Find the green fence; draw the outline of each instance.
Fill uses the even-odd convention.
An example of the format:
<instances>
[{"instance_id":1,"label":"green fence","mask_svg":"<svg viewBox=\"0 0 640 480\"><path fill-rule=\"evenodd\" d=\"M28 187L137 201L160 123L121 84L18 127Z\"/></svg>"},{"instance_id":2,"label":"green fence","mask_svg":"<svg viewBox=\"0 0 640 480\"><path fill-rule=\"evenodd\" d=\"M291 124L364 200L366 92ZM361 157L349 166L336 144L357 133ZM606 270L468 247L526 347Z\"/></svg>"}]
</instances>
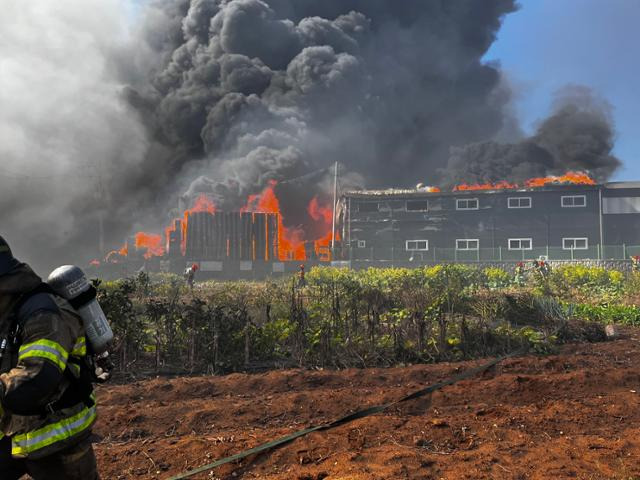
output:
<instances>
[{"instance_id":1,"label":"green fence","mask_svg":"<svg viewBox=\"0 0 640 480\"><path fill-rule=\"evenodd\" d=\"M532 260L545 257L549 260L629 260L631 256L640 255L640 246L616 245L597 245L584 249L564 249L560 247L536 247L531 249L511 250L505 247L489 248L482 248L474 250L460 250L452 248L431 247L424 251L411 251L395 248L384 248L372 247L347 249L338 253L333 258L361 262L406 263L445 263L512 262Z\"/></svg>"}]
</instances>

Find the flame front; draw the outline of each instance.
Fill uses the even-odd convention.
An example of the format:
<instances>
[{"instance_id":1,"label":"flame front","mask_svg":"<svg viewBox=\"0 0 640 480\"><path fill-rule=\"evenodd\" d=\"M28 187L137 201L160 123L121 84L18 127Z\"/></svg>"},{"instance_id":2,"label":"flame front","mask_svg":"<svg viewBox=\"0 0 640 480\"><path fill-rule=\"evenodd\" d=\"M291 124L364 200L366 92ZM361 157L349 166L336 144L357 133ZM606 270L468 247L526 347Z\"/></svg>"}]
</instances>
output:
<instances>
[{"instance_id":1,"label":"flame front","mask_svg":"<svg viewBox=\"0 0 640 480\"><path fill-rule=\"evenodd\" d=\"M588 185L594 185L597 183L585 173L579 172L570 172L562 176L553 176L529 179L525 183L525 187L542 187L551 184L565 184Z\"/></svg>"},{"instance_id":2,"label":"flame front","mask_svg":"<svg viewBox=\"0 0 640 480\"><path fill-rule=\"evenodd\" d=\"M506 189L531 188L537 188L549 185L562 184L589 185L594 185L597 183L585 173L581 172L569 172L562 176L552 176L528 179L522 185L515 183L511 183L507 181L501 181L496 183L474 184L462 184L454 187L453 191L503 190Z\"/></svg>"}]
</instances>

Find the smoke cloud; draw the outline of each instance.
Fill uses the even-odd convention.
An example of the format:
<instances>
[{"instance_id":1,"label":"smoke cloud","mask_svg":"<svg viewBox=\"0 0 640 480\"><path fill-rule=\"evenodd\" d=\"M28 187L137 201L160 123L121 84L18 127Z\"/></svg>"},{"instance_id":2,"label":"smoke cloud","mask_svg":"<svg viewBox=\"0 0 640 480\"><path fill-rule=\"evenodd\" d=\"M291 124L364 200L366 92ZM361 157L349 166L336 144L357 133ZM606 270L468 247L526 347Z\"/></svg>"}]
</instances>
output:
<instances>
[{"instance_id":1,"label":"smoke cloud","mask_svg":"<svg viewBox=\"0 0 640 480\"><path fill-rule=\"evenodd\" d=\"M340 162L343 185L408 186L461 177L468 180L554 172L563 167L589 169L604 179L619 163L610 153L613 137L610 118L588 92L559 102L555 114L541 125L534 137L515 144L479 143L507 137L519 129L510 112L510 91L497 65L482 62L505 16L516 9L515 0L401 0L152 0L133 16L126 0L9 1L2 7L0 49L4 69L0 78L0 193L2 234L39 267L83 261L98 255L99 221L102 217L106 247L114 248L137 229L159 229L177 214L178 197L209 193L221 208L234 209L275 179L288 226L313 225L305 208L313 196L331 191L330 167Z\"/></svg>"},{"instance_id":2,"label":"smoke cloud","mask_svg":"<svg viewBox=\"0 0 640 480\"><path fill-rule=\"evenodd\" d=\"M445 166L450 146L494 138L511 120L508 115L509 93L496 66L482 63L481 58L494 40L504 15L515 10L514 0L479 2L360 0L273 0L191 1L159 0L147 6L140 34L147 56L130 61L122 70L133 80L128 91L129 102L137 108L155 141L167 155L154 155L154 171L172 172L171 176L189 182L182 187L188 197L201 192L214 196L221 208L237 208L247 195L259 192L271 180L283 181L328 168L337 160L348 173L343 181L370 186L413 185L420 180L436 181L437 169ZM287 223L296 225L306 222L305 204L322 189L308 181L278 184ZM330 182L321 175L312 181L328 186Z\"/></svg>"},{"instance_id":3,"label":"smoke cloud","mask_svg":"<svg viewBox=\"0 0 640 480\"><path fill-rule=\"evenodd\" d=\"M454 184L463 182L478 183L494 182L502 180L519 181L534 177L563 174L569 171L587 171L595 180L606 181L621 164L620 160L613 155L614 135L610 104L596 96L589 88L582 86L569 86L557 93L553 113L539 125L535 134L517 143L502 144L491 141L470 144L463 147L453 147L447 168L444 172L447 183Z\"/></svg>"},{"instance_id":4,"label":"smoke cloud","mask_svg":"<svg viewBox=\"0 0 640 480\"><path fill-rule=\"evenodd\" d=\"M149 146L145 131L136 114L121 98L121 89L110 65L111 54L125 38L124 4L115 0L66 0L60 3L41 0L26 2L8 0L0 8L0 164L0 229L17 255L33 264L44 274L53 265L85 259L98 251L99 215L106 217L105 230L113 230L118 218L130 220L123 212L127 209L138 209L140 198L127 182L135 177ZM130 200L126 207L112 200L124 194Z\"/></svg>"}]
</instances>

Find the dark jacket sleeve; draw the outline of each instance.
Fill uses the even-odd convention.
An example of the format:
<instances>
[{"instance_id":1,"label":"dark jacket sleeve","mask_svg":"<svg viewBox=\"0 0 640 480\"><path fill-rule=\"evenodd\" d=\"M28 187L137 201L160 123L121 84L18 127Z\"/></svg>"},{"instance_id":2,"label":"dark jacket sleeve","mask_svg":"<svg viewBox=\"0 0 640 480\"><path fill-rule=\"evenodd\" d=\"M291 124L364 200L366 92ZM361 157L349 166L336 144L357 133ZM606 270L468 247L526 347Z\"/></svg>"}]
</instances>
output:
<instances>
[{"instance_id":1,"label":"dark jacket sleeve","mask_svg":"<svg viewBox=\"0 0 640 480\"><path fill-rule=\"evenodd\" d=\"M66 368L68 357L73 348L76 337L73 326L64 321L59 313L48 311L39 311L30 316L23 325L23 332L21 336L21 345L19 349L17 367L4 374L0 375L0 382L2 386L0 394L0 401L4 409L19 415L32 415L41 413L46 405L52 401L59 390L64 377L63 373Z\"/></svg>"}]
</instances>

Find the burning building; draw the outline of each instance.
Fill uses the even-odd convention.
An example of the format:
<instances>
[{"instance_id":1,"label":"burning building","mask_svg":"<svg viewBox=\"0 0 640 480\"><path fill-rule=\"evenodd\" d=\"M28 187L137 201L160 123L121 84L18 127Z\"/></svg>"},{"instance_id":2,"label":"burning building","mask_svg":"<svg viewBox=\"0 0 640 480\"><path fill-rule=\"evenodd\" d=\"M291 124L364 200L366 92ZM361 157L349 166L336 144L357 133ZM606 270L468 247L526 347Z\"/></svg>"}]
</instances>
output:
<instances>
[{"instance_id":1,"label":"burning building","mask_svg":"<svg viewBox=\"0 0 640 480\"><path fill-rule=\"evenodd\" d=\"M344 192L340 202L340 218L344 244L342 256L354 264L406 264L463 261L515 261L545 257L552 259L624 259L640 253L640 183L628 182L597 184L584 174L569 174L564 177L533 179L519 185L506 182L482 185L460 185L447 192L434 188L421 187L410 190L373 190Z\"/></svg>"},{"instance_id":2,"label":"burning building","mask_svg":"<svg viewBox=\"0 0 640 480\"><path fill-rule=\"evenodd\" d=\"M200 261L217 260L266 261L278 260L278 232L279 226L278 215L274 213L238 212L194 212L189 215L186 231L186 238L182 238L183 229L179 223L169 235L169 243L168 254L170 258L181 257L184 244L184 254L187 258Z\"/></svg>"},{"instance_id":3,"label":"burning building","mask_svg":"<svg viewBox=\"0 0 640 480\"><path fill-rule=\"evenodd\" d=\"M130 237L123 247L107 254L104 264L125 266L130 270L139 270L141 263L152 270L156 267L166 271L181 272L186 264L199 263L201 272L217 272L227 277L258 276L297 270L299 262L317 263L331 260L329 246L332 240L332 230L333 210L314 196L307 209L310 220L317 227L314 234L305 232L303 228L286 227L275 188L275 182L271 182L261 193L249 196L244 206L235 211L220 211L212 199L203 193L192 200L190 209L185 210L181 218L174 219L170 226L165 229L164 235L140 232ZM91 264L99 266L101 262L95 261Z\"/></svg>"},{"instance_id":4,"label":"burning building","mask_svg":"<svg viewBox=\"0 0 640 480\"><path fill-rule=\"evenodd\" d=\"M203 272L216 272L225 277L259 276L296 271L300 262L318 263L336 261L352 266L409 266L430 263L455 262L496 262L529 260L543 257L560 260L599 259L625 259L640 254L640 183L628 182L598 184L585 174L571 173L560 177L534 178L520 183L462 184L445 191L437 187L418 186L414 189L358 190L343 192L337 203L335 241L332 234L333 212L314 197L308 208L310 217L316 219L325 227L320 238L309 240L303 228L285 227L274 185L270 185L261 194L249 196L245 206L234 212L221 212L205 194L198 197L180 219L176 219L163 236L143 233L132 236L125 246L109 255L108 262L161 262L166 270L180 272L186 264L197 262Z\"/></svg>"}]
</instances>

